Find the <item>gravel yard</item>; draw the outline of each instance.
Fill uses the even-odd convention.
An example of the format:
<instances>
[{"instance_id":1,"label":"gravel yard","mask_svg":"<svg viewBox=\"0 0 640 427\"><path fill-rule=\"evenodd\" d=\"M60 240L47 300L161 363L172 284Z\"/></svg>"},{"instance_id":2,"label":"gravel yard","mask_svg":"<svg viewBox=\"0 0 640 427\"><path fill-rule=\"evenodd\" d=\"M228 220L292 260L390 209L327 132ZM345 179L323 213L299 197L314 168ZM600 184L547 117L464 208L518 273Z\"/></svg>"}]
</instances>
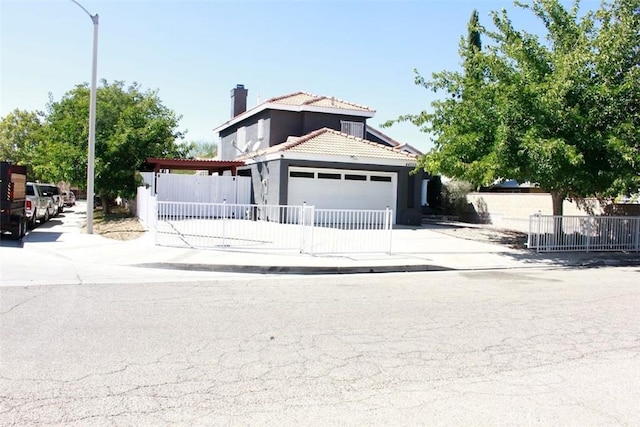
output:
<instances>
[{"instance_id":1,"label":"gravel yard","mask_svg":"<svg viewBox=\"0 0 640 427\"><path fill-rule=\"evenodd\" d=\"M484 225L469 224L456 222L456 223L447 224L439 223L438 227L434 227L433 231L440 233L449 235L464 239L479 241L501 245L516 249L526 249L527 234L522 232L510 230L499 229Z\"/></svg>"}]
</instances>

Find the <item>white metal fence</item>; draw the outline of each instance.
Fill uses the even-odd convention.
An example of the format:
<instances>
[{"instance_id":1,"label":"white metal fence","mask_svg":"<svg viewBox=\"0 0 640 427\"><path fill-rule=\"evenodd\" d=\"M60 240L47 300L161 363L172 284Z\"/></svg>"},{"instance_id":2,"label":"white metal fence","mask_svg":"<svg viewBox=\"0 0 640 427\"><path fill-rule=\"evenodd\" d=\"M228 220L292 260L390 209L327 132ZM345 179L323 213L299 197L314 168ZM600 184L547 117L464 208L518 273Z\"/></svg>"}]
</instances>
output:
<instances>
[{"instance_id":1,"label":"white metal fence","mask_svg":"<svg viewBox=\"0 0 640 427\"><path fill-rule=\"evenodd\" d=\"M156 201L147 189L141 188L138 192L138 215L155 237L156 244L166 246L202 248L223 248L231 250L286 250L311 254L344 253L391 253L392 210L338 210L316 209L312 206L290 206L220 203L204 203Z\"/></svg>"},{"instance_id":2,"label":"white metal fence","mask_svg":"<svg viewBox=\"0 0 640 427\"><path fill-rule=\"evenodd\" d=\"M528 247L539 252L582 251L640 251L640 217L578 216L560 216L532 215L529 220Z\"/></svg>"}]
</instances>

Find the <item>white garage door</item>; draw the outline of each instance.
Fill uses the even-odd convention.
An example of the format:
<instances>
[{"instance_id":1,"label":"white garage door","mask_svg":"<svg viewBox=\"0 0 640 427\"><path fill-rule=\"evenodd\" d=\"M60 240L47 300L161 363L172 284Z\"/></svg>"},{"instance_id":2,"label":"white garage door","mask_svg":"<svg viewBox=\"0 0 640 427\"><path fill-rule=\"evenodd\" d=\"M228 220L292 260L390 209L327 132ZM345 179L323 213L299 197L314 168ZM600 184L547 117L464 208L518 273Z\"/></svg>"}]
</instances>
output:
<instances>
[{"instance_id":1,"label":"white garage door","mask_svg":"<svg viewBox=\"0 0 640 427\"><path fill-rule=\"evenodd\" d=\"M289 167L288 205L301 205L305 202L320 209L363 209L382 210L389 206L395 213L397 192L397 173L333 169Z\"/></svg>"}]
</instances>

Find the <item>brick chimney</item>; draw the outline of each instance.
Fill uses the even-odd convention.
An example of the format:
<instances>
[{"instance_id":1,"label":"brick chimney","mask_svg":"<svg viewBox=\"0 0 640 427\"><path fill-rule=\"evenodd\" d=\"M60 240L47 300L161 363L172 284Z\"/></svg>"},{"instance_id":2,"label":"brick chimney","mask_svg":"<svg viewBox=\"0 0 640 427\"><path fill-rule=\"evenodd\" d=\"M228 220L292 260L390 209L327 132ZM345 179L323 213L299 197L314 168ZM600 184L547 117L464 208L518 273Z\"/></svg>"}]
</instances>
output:
<instances>
[{"instance_id":1,"label":"brick chimney","mask_svg":"<svg viewBox=\"0 0 640 427\"><path fill-rule=\"evenodd\" d=\"M243 87L245 86L241 84L237 84L235 88L231 90L231 116L232 118L246 111L247 105L247 100L248 90Z\"/></svg>"}]
</instances>

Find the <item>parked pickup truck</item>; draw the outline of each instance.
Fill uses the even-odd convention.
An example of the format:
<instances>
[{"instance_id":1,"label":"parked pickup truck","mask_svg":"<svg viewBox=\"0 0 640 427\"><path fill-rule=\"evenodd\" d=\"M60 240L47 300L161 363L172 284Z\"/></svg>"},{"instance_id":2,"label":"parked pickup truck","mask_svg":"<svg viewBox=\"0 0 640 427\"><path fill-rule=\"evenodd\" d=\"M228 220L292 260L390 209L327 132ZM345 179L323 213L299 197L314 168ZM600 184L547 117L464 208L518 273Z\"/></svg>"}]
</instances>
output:
<instances>
[{"instance_id":1,"label":"parked pickup truck","mask_svg":"<svg viewBox=\"0 0 640 427\"><path fill-rule=\"evenodd\" d=\"M64 200L62 195L58 187L54 184L42 184L41 182L40 186L53 200L53 204L55 208L55 211L52 216L55 216L60 213L64 212Z\"/></svg>"},{"instance_id":2,"label":"parked pickup truck","mask_svg":"<svg viewBox=\"0 0 640 427\"><path fill-rule=\"evenodd\" d=\"M26 202L26 168L23 166L14 165L8 162L1 161L0 164L0 231L10 233L12 238L17 240L22 239L26 233L27 227L27 220L25 208Z\"/></svg>"},{"instance_id":3,"label":"parked pickup truck","mask_svg":"<svg viewBox=\"0 0 640 427\"><path fill-rule=\"evenodd\" d=\"M26 210L29 228L35 228L37 220L42 224L48 221L58 209L53 204L53 200L50 194L39 183L27 182L26 193Z\"/></svg>"}]
</instances>

